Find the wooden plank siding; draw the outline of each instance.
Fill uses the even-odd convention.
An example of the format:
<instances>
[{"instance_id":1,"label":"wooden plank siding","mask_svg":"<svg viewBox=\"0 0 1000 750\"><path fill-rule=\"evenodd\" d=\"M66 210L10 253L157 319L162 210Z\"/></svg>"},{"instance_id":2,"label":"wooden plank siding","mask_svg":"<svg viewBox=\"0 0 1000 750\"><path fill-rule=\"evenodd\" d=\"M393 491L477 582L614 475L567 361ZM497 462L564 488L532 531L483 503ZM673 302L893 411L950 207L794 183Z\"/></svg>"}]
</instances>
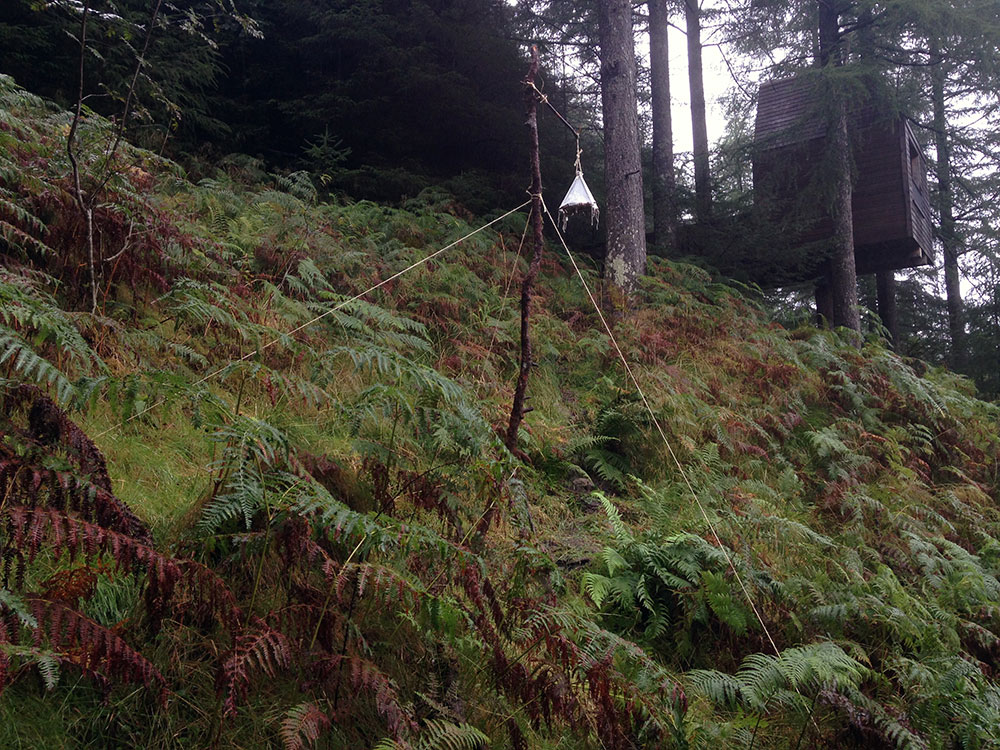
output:
<instances>
[{"instance_id":1,"label":"wooden plank siding","mask_svg":"<svg viewBox=\"0 0 1000 750\"><path fill-rule=\"evenodd\" d=\"M910 231L921 248L933 248L934 233L927 181L927 172L926 159L908 122L904 124L903 136L908 152L907 166L911 200L910 207ZM934 257L930 255L928 262Z\"/></svg>"},{"instance_id":2,"label":"wooden plank siding","mask_svg":"<svg viewBox=\"0 0 1000 750\"><path fill-rule=\"evenodd\" d=\"M926 265L933 260L933 230L927 188L925 159L909 126L903 118L880 115L872 106L857 107L851 114L855 181L852 198L857 273L868 273ZM818 184L822 182L825 154L825 126L814 84L806 78L793 78L761 84L755 127L755 150L753 169L756 202L783 218L798 210L804 217L792 240L792 245L822 244L832 236L832 222L820 204Z\"/></svg>"}]
</instances>

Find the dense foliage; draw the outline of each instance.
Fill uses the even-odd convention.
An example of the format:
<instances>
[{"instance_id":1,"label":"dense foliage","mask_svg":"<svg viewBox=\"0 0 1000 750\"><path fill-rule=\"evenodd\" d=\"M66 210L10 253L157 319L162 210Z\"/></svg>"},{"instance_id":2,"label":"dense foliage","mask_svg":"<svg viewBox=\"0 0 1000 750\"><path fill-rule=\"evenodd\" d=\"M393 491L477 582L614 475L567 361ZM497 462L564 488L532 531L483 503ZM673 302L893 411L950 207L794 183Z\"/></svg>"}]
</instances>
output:
<instances>
[{"instance_id":1,"label":"dense foliage","mask_svg":"<svg viewBox=\"0 0 1000 750\"><path fill-rule=\"evenodd\" d=\"M129 123L132 141L182 157L197 168L230 153L250 153L273 168L310 170L322 189L364 198L396 201L413 197L425 187L442 182L481 211L523 192L523 166L528 156L522 135L524 106L520 89L523 66L506 5L495 0L384 2L247 1L234 5L218 0L160 4L135 96L143 105ZM81 4L62 0L41 8L31 0L11 0L0 7L0 70L15 77L21 84L68 107L75 105L79 84ZM142 0L99 0L90 4L83 87L87 105L103 115L119 116L155 5Z\"/></svg>"},{"instance_id":2,"label":"dense foliage","mask_svg":"<svg viewBox=\"0 0 1000 750\"><path fill-rule=\"evenodd\" d=\"M116 152L95 213L97 310L90 311L88 271L64 147L70 117L0 77L0 498L0 742L6 746L439 748L526 747L995 747L1000 710L1000 516L997 511L997 412L954 375L905 362L873 338L861 352L829 332L772 325L756 303L693 267L656 260L618 337L651 401L652 417L619 376L617 361L577 281L552 252L539 279L538 354L521 446L528 462L510 456L497 435L508 410L518 321L510 283L521 271L522 215L515 215L363 298L351 297L482 224L442 191L427 191L398 209L364 202L323 203L306 174L269 175L253 158L231 158L195 184L173 163L128 144ZM88 115L79 138L84 163L101 165L113 128Z\"/></svg>"}]
</instances>

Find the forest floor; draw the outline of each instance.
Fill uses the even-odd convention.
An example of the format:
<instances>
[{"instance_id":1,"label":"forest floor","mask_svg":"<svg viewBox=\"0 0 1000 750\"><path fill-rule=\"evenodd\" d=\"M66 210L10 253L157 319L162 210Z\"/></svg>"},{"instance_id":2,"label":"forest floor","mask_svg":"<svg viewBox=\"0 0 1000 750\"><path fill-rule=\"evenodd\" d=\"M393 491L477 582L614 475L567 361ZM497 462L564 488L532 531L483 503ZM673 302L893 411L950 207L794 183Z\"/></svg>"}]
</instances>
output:
<instances>
[{"instance_id":1,"label":"forest floor","mask_svg":"<svg viewBox=\"0 0 1000 750\"><path fill-rule=\"evenodd\" d=\"M753 298L694 266L653 258L634 305L617 319L613 332L648 402L640 398L560 246L545 248L533 322L536 354L517 457L502 444L516 373L525 214L474 218L446 194L427 191L399 207L320 200L307 174L271 175L248 157L227 157L212 178L192 184L177 165L127 145L107 159L110 124L89 117L80 134L85 191L104 182L96 207L93 265L64 150L70 119L0 77L0 552L0 743L3 747L286 748L997 747L1000 722L1000 535L997 406L978 399L965 379L898 357L874 337L859 349L829 330L778 327ZM365 295L360 293L470 233L470 238Z\"/></svg>"}]
</instances>

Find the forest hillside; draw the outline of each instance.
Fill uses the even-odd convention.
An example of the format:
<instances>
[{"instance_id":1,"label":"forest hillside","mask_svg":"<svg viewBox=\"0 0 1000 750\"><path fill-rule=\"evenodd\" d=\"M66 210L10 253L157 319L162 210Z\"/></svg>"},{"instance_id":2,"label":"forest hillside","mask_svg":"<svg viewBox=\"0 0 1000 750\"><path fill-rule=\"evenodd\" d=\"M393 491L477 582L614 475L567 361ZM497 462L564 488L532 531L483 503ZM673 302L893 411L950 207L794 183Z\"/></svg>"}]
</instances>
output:
<instances>
[{"instance_id":1,"label":"forest hillside","mask_svg":"<svg viewBox=\"0 0 1000 750\"><path fill-rule=\"evenodd\" d=\"M400 205L321 200L305 173L271 174L249 156L224 159L196 183L174 162L126 144L107 155L114 126L96 115L82 119L76 156L85 175L105 175L90 228L76 201L66 142L74 117L0 77L0 746L14 748L709 748L988 748L1000 745L1000 533L997 410L960 377L896 355L874 336L860 349L834 331L774 325L754 297L692 266L653 258L631 309L614 323L614 335L648 402L639 397L561 245L546 246L534 302L535 364L516 456L502 442L515 378L526 213L473 216L445 192L431 189Z\"/></svg>"}]
</instances>

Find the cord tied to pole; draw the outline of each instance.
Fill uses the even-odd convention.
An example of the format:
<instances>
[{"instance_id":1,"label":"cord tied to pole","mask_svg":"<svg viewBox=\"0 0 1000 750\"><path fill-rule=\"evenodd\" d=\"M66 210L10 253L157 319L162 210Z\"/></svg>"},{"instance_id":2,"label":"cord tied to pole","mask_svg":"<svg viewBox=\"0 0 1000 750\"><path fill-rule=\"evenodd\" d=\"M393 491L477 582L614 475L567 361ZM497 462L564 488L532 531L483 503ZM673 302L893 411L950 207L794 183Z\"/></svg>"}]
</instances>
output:
<instances>
[{"instance_id":1,"label":"cord tied to pole","mask_svg":"<svg viewBox=\"0 0 1000 750\"><path fill-rule=\"evenodd\" d=\"M580 213L589 214L592 227L597 227L599 220L599 206L583 175L582 162L582 151L580 133L554 106L533 81L524 82L535 92L539 102L546 105L556 116L574 135L576 143L575 170L575 177L560 205L558 211L561 227L565 232L570 217Z\"/></svg>"}]
</instances>

